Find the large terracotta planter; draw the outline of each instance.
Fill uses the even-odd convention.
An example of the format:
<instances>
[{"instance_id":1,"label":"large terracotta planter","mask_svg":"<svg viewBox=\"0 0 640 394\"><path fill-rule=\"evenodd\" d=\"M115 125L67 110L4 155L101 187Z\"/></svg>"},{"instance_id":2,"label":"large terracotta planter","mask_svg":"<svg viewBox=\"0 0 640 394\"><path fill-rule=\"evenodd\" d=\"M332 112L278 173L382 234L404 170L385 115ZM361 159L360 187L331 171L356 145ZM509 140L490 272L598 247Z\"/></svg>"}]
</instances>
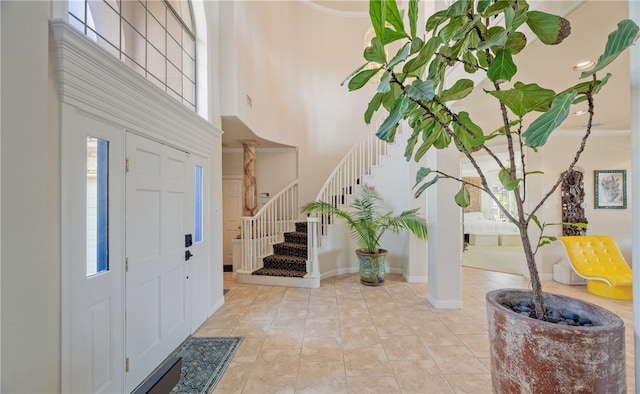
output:
<instances>
[{"instance_id":1,"label":"large terracotta planter","mask_svg":"<svg viewBox=\"0 0 640 394\"><path fill-rule=\"evenodd\" d=\"M573 298L545 293L545 307L573 312L592 321L593 327L560 325L523 316L503 306L504 302L531 301L531 291L518 289L503 289L489 292L486 296L491 358L491 370L494 393L626 393L625 352L624 322L615 314L599 306Z\"/></svg>"},{"instance_id":2,"label":"large terracotta planter","mask_svg":"<svg viewBox=\"0 0 640 394\"><path fill-rule=\"evenodd\" d=\"M380 248L377 253L366 253L361 249L357 249L355 252L359 260L359 270L361 283L372 286L378 286L384 284L385 268L385 258L389 251Z\"/></svg>"}]
</instances>

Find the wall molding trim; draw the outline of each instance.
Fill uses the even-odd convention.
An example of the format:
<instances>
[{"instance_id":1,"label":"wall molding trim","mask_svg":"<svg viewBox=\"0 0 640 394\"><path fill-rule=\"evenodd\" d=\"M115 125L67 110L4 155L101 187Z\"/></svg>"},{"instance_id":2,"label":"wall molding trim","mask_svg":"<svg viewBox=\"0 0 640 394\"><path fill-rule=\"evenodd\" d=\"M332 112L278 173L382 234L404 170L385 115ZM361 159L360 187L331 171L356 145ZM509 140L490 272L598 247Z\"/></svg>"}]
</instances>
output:
<instances>
[{"instance_id":1,"label":"wall molding trim","mask_svg":"<svg viewBox=\"0 0 640 394\"><path fill-rule=\"evenodd\" d=\"M188 152L194 152L206 157L210 156L216 141L221 139L222 131L208 121L184 106L134 71L128 68L125 64L62 20L52 20L51 25L57 51L57 70L61 100L83 111L124 126L127 130Z\"/></svg>"}]
</instances>

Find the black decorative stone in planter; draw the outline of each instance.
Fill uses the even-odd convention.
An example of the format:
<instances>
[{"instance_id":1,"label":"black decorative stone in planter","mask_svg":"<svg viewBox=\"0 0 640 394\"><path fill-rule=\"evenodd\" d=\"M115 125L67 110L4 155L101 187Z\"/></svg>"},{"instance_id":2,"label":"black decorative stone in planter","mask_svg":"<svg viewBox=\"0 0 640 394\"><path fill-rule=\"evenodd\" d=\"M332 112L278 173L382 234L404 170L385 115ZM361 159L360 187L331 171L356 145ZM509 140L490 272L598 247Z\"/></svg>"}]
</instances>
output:
<instances>
[{"instance_id":1,"label":"black decorative stone in planter","mask_svg":"<svg viewBox=\"0 0 640 394\"><path fill-rule=\"evenodd\" d=\"M615 314L599 306L574 298L545 293L544 300L546 308L576 314L591 321L593 326L578 326L562 325L531 318L503 306L531 300L531 291L520 289L502 289L489 292L486 296L491 359L491 369L493 388L496 393L608 393L626 393L625 348L624 322Z\"/></svg>"}]
</instances>

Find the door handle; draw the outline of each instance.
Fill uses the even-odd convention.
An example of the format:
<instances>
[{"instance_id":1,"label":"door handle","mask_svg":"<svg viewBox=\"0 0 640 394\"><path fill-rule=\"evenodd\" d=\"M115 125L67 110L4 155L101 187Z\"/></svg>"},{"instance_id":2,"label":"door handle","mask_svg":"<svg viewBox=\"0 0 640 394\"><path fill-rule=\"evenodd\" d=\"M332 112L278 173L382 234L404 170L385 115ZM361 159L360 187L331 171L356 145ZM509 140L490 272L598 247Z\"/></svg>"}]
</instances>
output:
<instances>
[{"instance_id":1,"label":"door handle","mask_svg":"<svg viewBox=\"0 0 640 394\"><path fill-rule=\"evenodd\" d=\"M185 261L188 261L191 257L195 256L188 250L186 251L185 252Z\"/></svg>"}]
</instances>

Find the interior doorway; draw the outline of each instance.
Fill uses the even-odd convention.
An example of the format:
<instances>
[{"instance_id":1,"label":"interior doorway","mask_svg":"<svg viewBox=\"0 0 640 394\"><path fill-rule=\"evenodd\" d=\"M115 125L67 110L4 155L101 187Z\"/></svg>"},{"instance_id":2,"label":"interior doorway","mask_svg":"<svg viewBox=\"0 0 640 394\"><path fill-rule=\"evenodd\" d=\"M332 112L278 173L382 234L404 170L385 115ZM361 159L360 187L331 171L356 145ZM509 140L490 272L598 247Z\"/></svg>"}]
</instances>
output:
<instances>
[{"instance_id":1,"label":"interior doorway","mask_svg":"<svg viewBox=\"0 0 640 394\"><path fill-rule=\"evenodd\" d=\"M225 271L229 271L233 265L233 240L239 237L241 224L242 211L243 183L242 177L225 177L223 181L223 259Z\"/></svg>"}]
</instances>

